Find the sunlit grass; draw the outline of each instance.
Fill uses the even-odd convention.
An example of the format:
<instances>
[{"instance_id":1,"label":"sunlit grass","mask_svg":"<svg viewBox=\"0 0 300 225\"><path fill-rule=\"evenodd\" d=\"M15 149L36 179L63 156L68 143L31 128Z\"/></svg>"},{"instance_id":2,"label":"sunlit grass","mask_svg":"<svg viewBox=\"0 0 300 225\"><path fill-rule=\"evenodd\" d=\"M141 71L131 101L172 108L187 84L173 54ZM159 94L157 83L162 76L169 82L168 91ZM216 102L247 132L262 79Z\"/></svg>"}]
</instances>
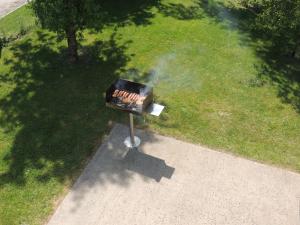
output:
<instances>
[{"instance_id":1,"label":"sunlit grass","mask_svg":"<svg viewBox=\"0 0 300 225\"><path fill-rule=\"evenodd\" d=\"M4 17L0 19L0 36L4 35L4 36L8 37L10 36L14 36L20 33L20 31L25 30L25 31L31 28L36 26L35 19L33 16L33 12L28 6L24 6Z\"/></svg>"}]
</instances>

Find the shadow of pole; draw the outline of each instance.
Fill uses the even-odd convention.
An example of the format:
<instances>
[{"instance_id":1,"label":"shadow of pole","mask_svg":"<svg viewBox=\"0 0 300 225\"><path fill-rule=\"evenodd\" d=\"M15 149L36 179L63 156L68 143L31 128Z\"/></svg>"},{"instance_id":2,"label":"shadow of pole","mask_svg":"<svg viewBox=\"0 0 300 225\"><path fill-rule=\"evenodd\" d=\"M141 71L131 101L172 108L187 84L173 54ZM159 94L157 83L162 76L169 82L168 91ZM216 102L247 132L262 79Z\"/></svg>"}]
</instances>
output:
<instances>
[{"instance_id":1,"label":"shadow of pole","mask_svg":"<svg viewBox=\"0 0 300 225\"><path fill-rule=\"evenodd\" d=\"M147 154L141 152L136 148L131 148L127 153L122 161L126 169L132 171L149 178L153 179L158 182L160 182L161 178L164 177L170 179L171 179L172 176L175 170L175 168L171 167L166 164L164 160L157 158Z\"/></svg>"}]
</instances>

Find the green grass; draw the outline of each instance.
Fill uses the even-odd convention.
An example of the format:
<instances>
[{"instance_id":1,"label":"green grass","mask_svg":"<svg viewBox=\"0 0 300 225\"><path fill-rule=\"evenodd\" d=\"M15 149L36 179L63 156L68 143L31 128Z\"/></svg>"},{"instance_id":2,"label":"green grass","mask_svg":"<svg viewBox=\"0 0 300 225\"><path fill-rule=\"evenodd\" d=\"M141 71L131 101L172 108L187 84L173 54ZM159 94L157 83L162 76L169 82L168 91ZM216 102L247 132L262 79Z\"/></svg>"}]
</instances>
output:
<instances>
[{"instance_id":1,"label":"green grass","mask_svg":"<svg viewBox=\"0 0 300 225\"><path fill-rule=\"evenodd\" d=\"M17 34L19 34L22 29L27 30L31 28L36 26L35 23L35 18L34 18L32 10L28 7L27 6L23 6L6 16L0 19L0 35L10 36L14 36Z\"/></svg>"},{"instance_id":2,"label":"green grass","mask_svg":"<svg viewBox=\"0 0 300 225\"><path fill-rule=\"evenodd\" d=\"M189 0L181 1L170 0L171 5L164 1L164 6L153 6L150 13L146 10L139 14L135 21L114 29L110 25L100 33L85 32L85 39L82 43L80 63L71 66L65 61L65 41L57 42L55 34L42 30L31 31L28 35L4 48L0 65L0 224L41 224L53 210L53 202L60 197L84 164L86 160L100 144L112 121L125 122L126 115L104 107L103 93L111 82L119 76L150 83L155 85L155 100L167 106L161 118L147 117L143 119L137 118L141 126L145 125L162 134L224 150L241 156L294 170L300 172L300 118L297 106L290 101L284 101L281 91L282 85L287 83L266 82L259 77L260 71L257 66L265 64L264 58L259 56L256 47L260 44L253 41L248 34L238 29L226 20L217 19ZM110 173L103 175L102 183L117 179L127 179ZM232 19L226 11L222 11L221 16ZM290 88L297 88L298 83L293 83ZM17 19L15 25L4 24L11 27L17 26Z\"/></svg>"}]
</instances>

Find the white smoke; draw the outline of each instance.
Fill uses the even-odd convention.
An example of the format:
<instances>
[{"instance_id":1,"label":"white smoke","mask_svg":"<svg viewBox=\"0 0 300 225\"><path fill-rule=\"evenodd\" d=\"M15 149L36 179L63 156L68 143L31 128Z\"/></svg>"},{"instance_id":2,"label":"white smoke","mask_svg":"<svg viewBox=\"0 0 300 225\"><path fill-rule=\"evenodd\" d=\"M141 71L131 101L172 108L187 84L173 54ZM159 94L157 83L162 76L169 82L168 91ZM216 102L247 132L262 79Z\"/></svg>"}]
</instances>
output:
<instances>
[{"instance_id":1,"label":"white smoke","mask_svg":"<svg viewBox=\"0 0 300 225\"><path fill-rule=\"evenodd\" d=\"M199 70L197 71L194 69L202 66L198 64L197 57L192 58L188 55L192 52L197 55L198 54L204 54L204 48L197 44L192 45L188 45L183 45L179 47L173 49L168 53L160 56L154 61L154 65L150 70L146 72L142 72L136 69L130 69L123 75L126 79L134 81L145 84L148 86L153 87L156 95L163 95L173 93L185 89L192 91L200 88L202 82L200 78Z\"/></svg>"},{"instance_id":2,"label":"white smoke","mask_svg":"<svg viewBox=\"0 0 300 225\"><path fill-rule=\"evenodd\" d=\"M184 54L188 54L188 53L193 46L186 46L179 49L175 50L168 54L163 55L158 59L156 64L153 68L148 74L147 84L154 87L158 89L161 94L169 93L173 93L183 89L194 89L200 88L201 81L197 77L196 71L194 71L192 66L185 62L185 58Z\"/></svg>"}]
</instances>

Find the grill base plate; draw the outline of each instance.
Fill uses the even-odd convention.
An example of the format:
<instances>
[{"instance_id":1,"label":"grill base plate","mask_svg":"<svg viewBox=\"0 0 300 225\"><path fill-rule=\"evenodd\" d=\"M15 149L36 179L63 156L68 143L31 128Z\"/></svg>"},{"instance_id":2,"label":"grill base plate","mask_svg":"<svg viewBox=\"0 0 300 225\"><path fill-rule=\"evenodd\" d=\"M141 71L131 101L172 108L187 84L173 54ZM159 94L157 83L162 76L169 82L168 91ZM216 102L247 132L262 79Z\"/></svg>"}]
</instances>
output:
<instances>
[{"instance_id":1,"label":"grill base plate","mask_svg":"<svg viewBox=\"0 0 300 225\"><path fill-rule=\"evenodd\" d=\"M134 137L134 144L132 144L130 136L128 136L124 141L125 146L129 148L137 148L141 143L141 139L139 137L135 136Z\"/></svg>"}]
</instances>

